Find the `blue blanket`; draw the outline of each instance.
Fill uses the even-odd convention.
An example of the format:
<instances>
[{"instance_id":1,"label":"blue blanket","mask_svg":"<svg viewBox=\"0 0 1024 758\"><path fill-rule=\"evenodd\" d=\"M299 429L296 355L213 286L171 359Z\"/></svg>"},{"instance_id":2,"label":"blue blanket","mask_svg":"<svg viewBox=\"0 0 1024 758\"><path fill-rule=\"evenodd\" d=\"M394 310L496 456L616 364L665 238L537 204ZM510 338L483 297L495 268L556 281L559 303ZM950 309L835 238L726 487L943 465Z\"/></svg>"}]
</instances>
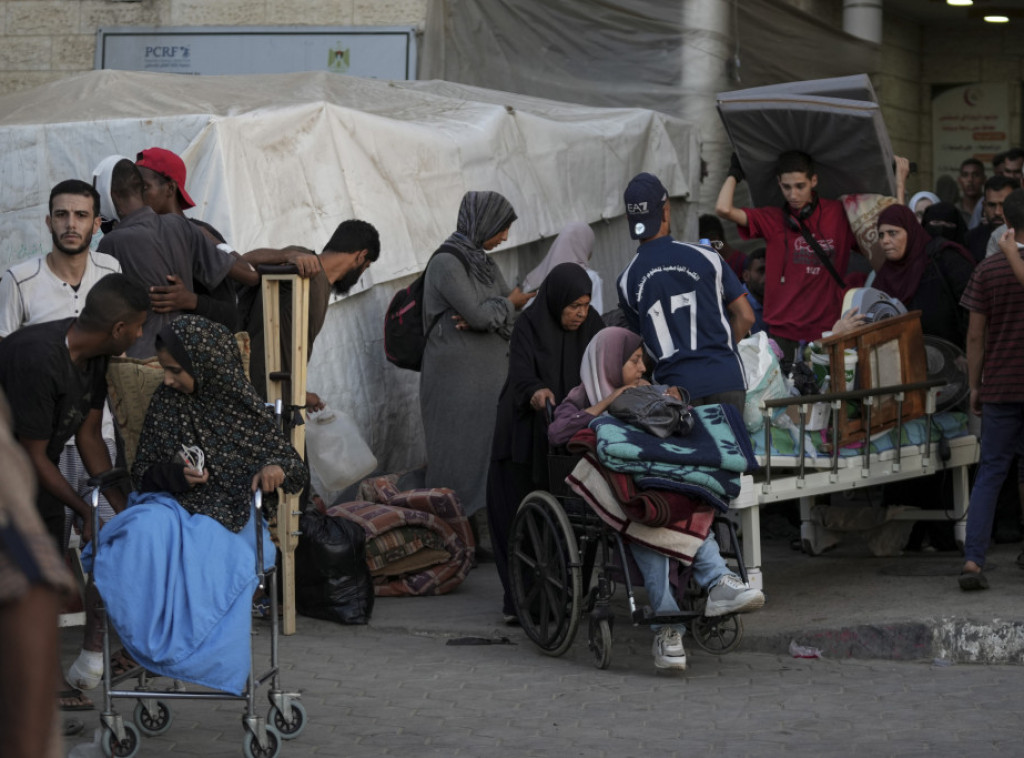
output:
<instances>
[{"instance_id":1,"label":"blue blanket","mask_svg":"<svg viewBox=\"0 0 1024 758\"><path fill-rule=\"evenodd\" d=\"M95 561L91 543L83 554L85 569L92 572L112 623L128 653L151 673L195 683L221 691L242 694L251 668L251 601L258 582L255 575L256 555L252 517L240 533L233 533L209 516L189 514L167 493L133 494L125 511L111 519L100 531ZM265 523L262 529L265 567L274 565L275 550Z\"/></svg>"},{"instance_id":2,"label":"blue blanket","mask_svg":"<svg viewBox=\"0 0 1024 758\"><path fill-rule=\"evenodd\" d=\"M691 433L684 437L676 436L660 439L606 414L597 417L589 423L597 438L596 453L601 464L612 471L633 474L638 478L656 477L704 487L721 497L734 498L740 493L740 474L755 471L758 466L741 415L730 405L707 405L693 408L695 423Z\"/></svg>"}]
</instances>

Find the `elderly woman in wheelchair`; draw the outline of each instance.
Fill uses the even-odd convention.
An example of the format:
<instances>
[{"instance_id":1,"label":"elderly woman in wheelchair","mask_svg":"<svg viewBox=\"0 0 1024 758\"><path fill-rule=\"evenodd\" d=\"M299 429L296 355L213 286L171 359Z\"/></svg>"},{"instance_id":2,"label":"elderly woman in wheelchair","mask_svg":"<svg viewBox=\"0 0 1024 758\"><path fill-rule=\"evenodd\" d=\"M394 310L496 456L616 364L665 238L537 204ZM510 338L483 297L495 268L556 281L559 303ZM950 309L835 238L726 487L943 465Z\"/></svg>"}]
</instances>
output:
<instances>
[{"instance_id":1,"label":"elderly woman in wheelchair","mask_svg":"<svg viewBox=\"0 0 1024 758\"><path fill-rule=\"evenodd\" d=\"M644 379L643 351L640 337L626 329L610 327L599 332L586 348L580 372L583 383L573 389L556 409L548 431L549 442L554 446L563 446L594 419L607 412L613 401L628 388L648 384ZM729 568L722 556L713 530L709 530L692 558L692 580L703 590L708 591L703 617L713 618L753 611L764 605L764 596L760 590L751 588ZM657 617L680 615L680 607L669 576L676 568L667 555L635 542L630 542L629 549L643 577L650 602ZM682 640L686 627L681 623L651 624L655 635L652 651L656 668L681 670L686 668L686 656Z\"/></svg>"}]
</instances>

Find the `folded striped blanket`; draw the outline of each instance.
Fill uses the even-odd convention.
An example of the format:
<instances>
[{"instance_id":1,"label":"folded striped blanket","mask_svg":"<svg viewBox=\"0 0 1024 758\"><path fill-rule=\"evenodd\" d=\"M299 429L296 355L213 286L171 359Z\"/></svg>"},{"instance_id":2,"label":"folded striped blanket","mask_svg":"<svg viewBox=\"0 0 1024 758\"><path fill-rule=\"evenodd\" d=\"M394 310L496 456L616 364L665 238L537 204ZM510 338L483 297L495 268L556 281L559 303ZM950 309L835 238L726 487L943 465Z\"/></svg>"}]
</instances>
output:
<instances>
[{"instance_id":1,"label":"folded striped blanket","mask_svg":"<svg viewBox=\"0 0 1024 758\"><path fill-rule=\"evenodd\" d=\"M616 491L615 481L627 478L604 470L594 456L586 454L566 480L573 491L580 495L603 521L622 535L626 540L643 545L689 565L712 527L715 511L711 506L692 500L684 507L681 500L675 502L670 514L673 521L662 526L652 526L633 519L632 515L620 499L624 493ZM660 493L669 496L670 502L672 493Z\"/></svg>"}]
</instances>

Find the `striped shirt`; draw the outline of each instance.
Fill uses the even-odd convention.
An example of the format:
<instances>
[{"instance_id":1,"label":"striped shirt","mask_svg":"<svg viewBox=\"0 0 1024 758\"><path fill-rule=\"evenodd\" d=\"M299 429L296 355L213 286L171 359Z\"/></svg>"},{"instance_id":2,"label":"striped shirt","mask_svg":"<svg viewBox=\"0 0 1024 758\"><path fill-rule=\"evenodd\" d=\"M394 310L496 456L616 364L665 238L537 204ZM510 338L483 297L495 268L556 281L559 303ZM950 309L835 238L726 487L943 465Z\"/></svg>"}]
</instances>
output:
<instances>
[{"instance_id":1,"label":"striped shirt","mask_svg":"<svg viewBox=\"0 0 1024 758\"><path fill-rule=\"evenodd\" d=\"M1006 258L1002 254L987 258L977 265L961 299L961 305L972 312L986 316L986 332L981 385L978 397L982 403L1024 403L1024 287L1017 281Z\"/></svg>"}]
</instances>

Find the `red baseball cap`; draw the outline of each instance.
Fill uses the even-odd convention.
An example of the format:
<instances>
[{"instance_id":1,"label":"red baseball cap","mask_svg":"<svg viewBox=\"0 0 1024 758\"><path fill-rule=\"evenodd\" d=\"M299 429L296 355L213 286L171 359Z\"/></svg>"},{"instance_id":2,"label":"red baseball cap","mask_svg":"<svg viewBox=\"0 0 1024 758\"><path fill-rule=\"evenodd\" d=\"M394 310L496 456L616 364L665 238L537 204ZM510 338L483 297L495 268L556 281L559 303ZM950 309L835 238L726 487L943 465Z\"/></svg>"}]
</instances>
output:
<instances>
[{"instance_id":1,"label":"red baseball cap","mask_svg":"<svg viewBox=\"0 0 1024 758\"><path fill-rule=\"evenodd\" d=\"M137 154L136 165L150 169L168 179L173 180L176 184L179 199L182 209L193 208L195 204L185 190L186 169L184 163L178 155L163 148L154 147L142 151Z\"/></svg>"}]
</instances>

